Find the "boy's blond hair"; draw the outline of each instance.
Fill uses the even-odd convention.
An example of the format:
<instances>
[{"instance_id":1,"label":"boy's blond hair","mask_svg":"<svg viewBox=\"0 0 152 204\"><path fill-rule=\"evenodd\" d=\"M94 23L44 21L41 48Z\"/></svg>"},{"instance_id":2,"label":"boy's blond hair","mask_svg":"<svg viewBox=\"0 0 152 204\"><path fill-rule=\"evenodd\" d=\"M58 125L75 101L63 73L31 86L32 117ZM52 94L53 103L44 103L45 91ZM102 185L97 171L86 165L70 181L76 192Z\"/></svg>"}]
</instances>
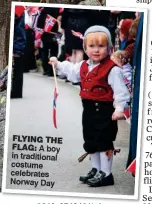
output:
<instances>
[{"instance_id":1,"label":"boy's blond hair","mask_svg":"<svg viewBox=\"0 0 152 204\"><path fill-rule=\"evenodd\" d=\"M108 45L108 39L107 35L103 32L97 32L95 33L90 33L85 37L84 42L84 48L86 51L86 45L90 44L94 44L99 45L97 44L102 44L103 46Z\"/></svg>"}]
</instances>

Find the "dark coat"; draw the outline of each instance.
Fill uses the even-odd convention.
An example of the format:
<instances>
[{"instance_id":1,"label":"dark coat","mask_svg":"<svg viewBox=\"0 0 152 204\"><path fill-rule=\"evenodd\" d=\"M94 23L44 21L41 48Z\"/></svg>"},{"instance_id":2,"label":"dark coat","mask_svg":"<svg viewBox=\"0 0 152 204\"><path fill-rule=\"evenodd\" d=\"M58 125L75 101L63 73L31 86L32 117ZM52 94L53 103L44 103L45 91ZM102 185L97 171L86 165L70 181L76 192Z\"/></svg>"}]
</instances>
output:
<instances>
[{"instance_id":1,"label":"dark coat","mask_svg":"<svg viewBox=\"0 0 152 204\"><path fill-rule=\"evenodd\" d=\"M82 42L82 40L77 37L73 36L71 30L84 34L84 33L90 26L97 25L102 25L107 27L108 25L108 23L109 11L90 10L86 9L64 9L64 11L62 15L61 27L65 30L65 42L66 50L70 51L73 49L83 49Z\"/></svg>"},{"instance_id":2,"label":"dark coat","mask_svg":"<svg viewBox=\"0 0 152 204\"><path fill-rule=\"evenodd\" d=\"M24 12L20 17L16 15L15 16L14 30L14 34L13 49L13 54L23 55L26 42L25 24L24 21Z\"/></svg>"}]
</instances>

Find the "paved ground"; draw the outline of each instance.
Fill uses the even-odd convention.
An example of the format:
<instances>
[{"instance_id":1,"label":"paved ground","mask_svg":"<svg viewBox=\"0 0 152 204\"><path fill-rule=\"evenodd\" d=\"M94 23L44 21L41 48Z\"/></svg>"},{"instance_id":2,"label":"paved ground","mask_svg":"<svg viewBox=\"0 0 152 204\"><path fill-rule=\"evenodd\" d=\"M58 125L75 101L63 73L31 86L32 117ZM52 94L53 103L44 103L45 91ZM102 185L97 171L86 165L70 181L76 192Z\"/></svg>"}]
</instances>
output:
<instances>
[{"instance_id":1,"label":"paved ground","mask_svg":"<svg viewBox=\"0 0 152 204\"><path fill-rule=\"evenodd\" d=\"M116 148L121 148L121 152L114 157L113 168L113 172L115 179L115 185L110 187L90 188L78 181L79 176L87 172L91 168L90 165L89 157L85 159L82 163L78 163L78 157L84 153L82 146L83 141L82 140L81 113L82 112L81 101L79 97L79 89L60 80L58 83L59 89L59 96L57 102L57 123L58 127L57 131L53 126L52 119L52 105L54 82L51 77L45 77L40 74L34 73L29 73L24 75L24 97L21 99L12 99L10 109L10 120L9 139L8 152L7 189L43 190L45 191L68 192L103 194L130 195L134 195L134 179L129 172L125 173L125 167L128 154L129 132L129 125L124 121L119 121L119 131L115 145ZM41 136L45 139L45 136L59 137L63 137L63 145L48 144L52 147L60 147L61 149L59 153L57 162L47 161L36 161L43 164L43 172L49 172L49 176L48 181L55 183L52 189L48 186L41 186L40 183L41 178L32 178L33 180L38 181L38 186L10 184L11 175L10 177L11 170L19 170L14 168L10 169L12 161L17 163L17 160L13 159L12 160L12 134L25 135ZM19 177L18 175L17 180L32 179L28 177ZM35 161L28 159L27 161L31 163ZM44 142L44 149L48 145ZM19 162L25 162L26 160L20 160L19 158ZM31 171L39 171L34 169L28 169ZM41 144L37 144L37 148L39 148ZM51 152L45 154L54 155ZM20 168L20 170L25 170L27 169ZM28 151L22 151L22 153L27 152ZM18 151L13 151L15 154Z\"/></svg>"}]
</instances>

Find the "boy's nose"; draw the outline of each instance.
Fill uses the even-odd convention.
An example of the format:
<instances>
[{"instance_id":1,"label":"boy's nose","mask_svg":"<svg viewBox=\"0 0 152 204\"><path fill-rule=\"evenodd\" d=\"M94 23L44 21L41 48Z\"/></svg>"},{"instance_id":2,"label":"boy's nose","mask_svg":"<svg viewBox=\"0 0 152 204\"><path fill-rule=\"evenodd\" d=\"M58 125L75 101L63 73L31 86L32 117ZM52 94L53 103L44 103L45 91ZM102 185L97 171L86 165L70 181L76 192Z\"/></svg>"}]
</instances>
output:
<instances>
[{"instance_id":1,"label":"boy's nose","mask_svg":"<svg viewBox=\"0 0 152 204\"><path fill-rule=\"evenodd\" d=\"M99 51L99 47L97 45L94 50L94 51L98 52Z\"/></svg>"}]
</instances>

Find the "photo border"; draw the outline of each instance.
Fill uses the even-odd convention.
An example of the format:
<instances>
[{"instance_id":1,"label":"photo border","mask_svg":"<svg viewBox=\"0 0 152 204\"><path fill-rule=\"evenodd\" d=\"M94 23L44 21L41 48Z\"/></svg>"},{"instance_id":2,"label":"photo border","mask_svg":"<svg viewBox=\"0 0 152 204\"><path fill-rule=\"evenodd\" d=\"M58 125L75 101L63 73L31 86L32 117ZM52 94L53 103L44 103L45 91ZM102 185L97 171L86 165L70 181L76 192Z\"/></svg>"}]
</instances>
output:
<instances>
[{"instance_id":1,"label":"photo border","mask_svg":"<svg viewBox=\"0 0 152 204\"><path fill-rule=\"evenodd\" d=\"M144 80L145 76L144 75L145 69L141 69L140 76L140 82L139 105L139 112L138 121L137 146L136 169L136 174L134 188L134 195L128 195L106 194L98 194L86 193L65 192L43 191L35 190L7 189L6 186L7 169L8 143L9 120L10 113L9 108L10 110L10 102L11 84L12 62L13 56L12 58L13 44L14 22L15 5L28 6L48 7L59 8L61 7L66 8L83 9L98 10L110 10L131 11L144 12L142 43L142 48L141 67L145 67L145 60L146 46L147 16L148 10L143 8L129 8L115 7L95 6L63 4L54 4L42 3L20 2L12 2L11 11L11 20L10 33L9 54L8 77L7 97L6 110L6 122L5 127L4 150L3 173L2 189L2 193L26 194L33 195L45 195L74 197L93 198L103 198L124 199L128 199L137 200L139 196L139 168L141 144L142 124L143 109L142 111L143 103Z\"/></svg>"}]
</instances>

